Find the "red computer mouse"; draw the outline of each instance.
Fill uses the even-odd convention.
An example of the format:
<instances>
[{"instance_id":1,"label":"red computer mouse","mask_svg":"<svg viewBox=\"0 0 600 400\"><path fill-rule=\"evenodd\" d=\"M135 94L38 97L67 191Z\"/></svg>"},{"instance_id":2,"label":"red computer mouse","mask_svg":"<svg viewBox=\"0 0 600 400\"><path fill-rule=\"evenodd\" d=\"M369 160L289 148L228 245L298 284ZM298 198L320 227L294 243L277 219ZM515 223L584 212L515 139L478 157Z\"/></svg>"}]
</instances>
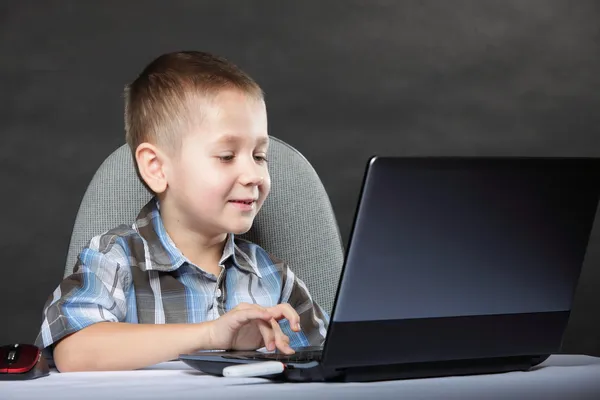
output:
<instances>
[{"instance_id":1,"label":"red computer mouse","mask_svg":"<svg viewBox=\"0 0 600 400\"><path fill-rule=\"evenodd\" d=\"M11 344L13 345L0 346L0 380L26 380L39 378L49 375L49 367L41 351L37 346L29 344Z\"/></svg>"}]
</instances>

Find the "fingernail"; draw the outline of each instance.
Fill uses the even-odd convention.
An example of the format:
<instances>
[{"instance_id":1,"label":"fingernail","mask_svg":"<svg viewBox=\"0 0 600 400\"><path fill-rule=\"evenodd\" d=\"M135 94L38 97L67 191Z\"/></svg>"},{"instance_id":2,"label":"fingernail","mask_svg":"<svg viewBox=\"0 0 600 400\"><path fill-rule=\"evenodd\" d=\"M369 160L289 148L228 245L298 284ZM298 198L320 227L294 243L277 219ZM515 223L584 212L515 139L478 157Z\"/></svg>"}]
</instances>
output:
<instances>
[{"instance_id":1,"label":"fingernail","mask_svg":"<svg viewBox=\"0 0 600 400\"><path fill-rule=\"evenodd\" d=\"M301 330L301 327L299 323L297 323L296 326L296 328L298 331Z\"/></svg>"},{"instance_id":2,"label":"fingernail","mask_svg":"<svg viewBox=\"0 0 600 400\"><path fill-rule=\"evenodd\" d=\"M268 350L271 351L275 349L275 344L274 342L270 342L267 347Z\"/></svg>"}]
</instances>

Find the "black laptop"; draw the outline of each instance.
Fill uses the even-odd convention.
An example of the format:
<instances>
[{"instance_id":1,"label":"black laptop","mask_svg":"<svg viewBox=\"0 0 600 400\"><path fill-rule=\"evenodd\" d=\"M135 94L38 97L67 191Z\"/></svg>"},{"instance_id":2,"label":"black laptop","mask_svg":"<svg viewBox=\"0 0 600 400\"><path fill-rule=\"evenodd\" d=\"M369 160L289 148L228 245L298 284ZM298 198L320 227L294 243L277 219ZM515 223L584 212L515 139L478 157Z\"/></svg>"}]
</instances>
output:
<instances>
[{"instance_id":1,"label":"black laptop","mask_svg":"<svg viewBox=\"0 0 600 400\"><path fill-rule=\"evenodd\" d=\"M276 359L287 365L285 371L272 378L293 381L366 381L504 372L530 369L560 349L598 204L600 191L600 160L588 158L436 157L373 157L368 162L324 348L300 349L293 355L247 351L199 352L181 355L180 359L197 370L219 375L226 366Z\"/></svg>"}]
</instances>

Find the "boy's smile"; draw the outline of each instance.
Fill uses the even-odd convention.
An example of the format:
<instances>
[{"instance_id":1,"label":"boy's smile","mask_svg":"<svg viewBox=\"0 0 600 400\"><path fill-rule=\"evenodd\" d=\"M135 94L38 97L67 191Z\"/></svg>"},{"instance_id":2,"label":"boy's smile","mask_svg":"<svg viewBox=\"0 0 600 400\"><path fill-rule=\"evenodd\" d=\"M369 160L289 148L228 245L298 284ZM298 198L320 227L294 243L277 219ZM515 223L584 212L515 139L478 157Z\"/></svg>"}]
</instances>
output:
<instances>
[{"instance_id":1,"label":"boy's smile","mask_svg":"<svg viewBox=\"0 0 600 400\"><path fill-rule=\"evenodd\" d=\"M259 199L239 199L235 200L229 200L228 202L239 208L240 210L245 211L250 211L254 210L256 202Z\"/></svg>"}]
</instances>

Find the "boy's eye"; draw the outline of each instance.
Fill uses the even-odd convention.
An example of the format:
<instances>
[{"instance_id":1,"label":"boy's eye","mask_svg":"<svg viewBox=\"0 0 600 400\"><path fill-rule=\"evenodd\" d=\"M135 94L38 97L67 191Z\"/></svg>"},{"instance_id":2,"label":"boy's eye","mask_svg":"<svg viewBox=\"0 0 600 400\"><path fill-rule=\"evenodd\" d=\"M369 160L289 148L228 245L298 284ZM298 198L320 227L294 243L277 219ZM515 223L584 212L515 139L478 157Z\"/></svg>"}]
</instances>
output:
<instances>
[{"instance_id":1,"label":"boy's eye","mask_svg":"<svg viewBox=\"0 0 600 400\"><path fill-rule=\"evenodd\" d=\"M266 162L268 161L266 157L267 156L260 155L256 155L254 156L255 160L256 160L260 162Z\"/></svg>"},{"instance_id":2,"label":"boy's eye","mask_svg":"<svg viewBox=\"0 0 600 400\"><path fill-rule=\"evenodd\" d=\"M236 157L233 155L220 155L222 156L218 156L218 159L223 162L227 162L231 161ZM267 162L267 160L266 156L262 155L255 155L254 158L256 161L261 162Z\"/></svg>"}]
</instances>

